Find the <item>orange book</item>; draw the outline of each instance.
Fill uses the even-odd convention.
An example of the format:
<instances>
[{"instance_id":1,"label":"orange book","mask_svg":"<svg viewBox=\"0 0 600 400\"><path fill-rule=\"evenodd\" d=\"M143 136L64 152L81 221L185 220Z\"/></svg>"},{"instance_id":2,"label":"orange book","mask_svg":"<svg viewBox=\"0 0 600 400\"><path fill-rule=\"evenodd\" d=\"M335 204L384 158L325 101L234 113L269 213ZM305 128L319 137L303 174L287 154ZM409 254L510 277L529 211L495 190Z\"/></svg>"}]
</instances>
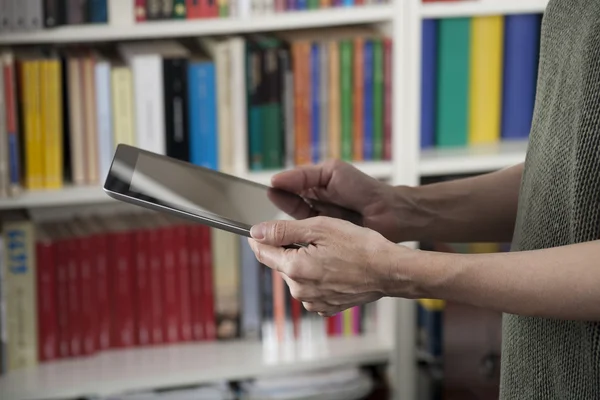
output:
<instances>
[{"instance_id":1,"label":"orange book","mask_svg":"<svg viewBox=\"0 0 600 400\"><path fill-rule=\"evenodd\" d=\"M329 44L329 100L330 104L329 109L329 157L333 159L339 159L341 155L340 101L339 68L340 68L339 49L337 41L331 41Z\"/></svg>"},{"instance_id":2,"label":"orange book","mask_svg":"<svg viewBox=\"0 0 600 400\"><path fill-rule=\"evenodd\" d=\"M310 42L306 41L297 41L292 44L292 49L294 68L294 89L295 125L295 161L297 165L304 165L311 163L311 141L309 128L310 128L310 72Z\"/></svg>"},{"instance_id":3,"label":"orange book","mask_svg":"<svg viewBox=\"0 0 600 400\"><path fill-rule=\"evenodd\" d=\"M364 44L364 40L361 36L354 39L353 80L354 93L353 94L353 158L355 161L359 161L363 160L364 133L363 128L364 125L363 120L364 86L364 58L363 54Z\"/></svg>"}]
</instances>

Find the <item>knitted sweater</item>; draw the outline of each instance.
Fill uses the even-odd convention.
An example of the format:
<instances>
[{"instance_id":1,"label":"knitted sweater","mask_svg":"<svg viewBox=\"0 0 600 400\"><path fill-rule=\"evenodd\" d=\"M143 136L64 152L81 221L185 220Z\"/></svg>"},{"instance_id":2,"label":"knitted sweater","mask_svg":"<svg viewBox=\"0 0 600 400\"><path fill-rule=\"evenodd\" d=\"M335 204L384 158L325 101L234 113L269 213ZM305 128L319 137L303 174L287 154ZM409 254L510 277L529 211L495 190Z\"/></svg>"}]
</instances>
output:
<instances>
[{"instance_id":1,"label":"knitted sweater","mask_svg":"<svg viewBox=\"0 0 600 400\"><path fill-rule=\"evenodd\" d=\"M600 239L600 0L550 0L543 19L537 97L521 189L513 246L514 252L553 247ZM503 342L500 399L505 400L528 399L600 399L600 322L584 322L505 315L503 321ZM600 259L596 265L600 274ZM534 288L536 281L529 283Z\"/></svg>"}]
</instances>

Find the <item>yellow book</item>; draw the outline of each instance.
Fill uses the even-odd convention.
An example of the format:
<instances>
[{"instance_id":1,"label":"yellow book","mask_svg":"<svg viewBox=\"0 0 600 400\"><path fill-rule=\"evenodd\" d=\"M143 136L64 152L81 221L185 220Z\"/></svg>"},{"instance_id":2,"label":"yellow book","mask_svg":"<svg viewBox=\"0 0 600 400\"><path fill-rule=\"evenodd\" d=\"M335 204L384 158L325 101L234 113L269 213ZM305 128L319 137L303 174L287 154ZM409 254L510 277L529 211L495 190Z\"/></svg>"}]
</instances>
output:
<instances>
[{"instance_id":1,"label":"yellow book","mask_svg":"<svg viewBox=\"0 0 600 400\"><path fill-rule=\"evenodd\" d=\"M494 143L500 140L501 122L503 51L504 16L472 17L471 34L469 101L469 133L468 138L469 144L481 144Z\"/></svg>"},{"instance_id":2,"label":"yellow book","mask_svg":"<svg viewBox=\"0 0 600 400\"><path fill-rule=\"evenodd\" d=\"M44 188L44 163L43 134L41 123L42 115L41 109L40 76L41 66L42 62L36 59L25 59L20 62L21 74L21 87L22 89L21 98L24 116L25 156L25 187L29 190L38 190Z\"/></svg>"},{"instance_id":3,"label":"yellow book","mask_svg":"<svg viewBox=\"0 0 600 400\"><path fill-rule=\"evenodd\" d=\"M427 310L430 311L441 311L445 308L446 302L445 300L435 299L419 299L418 301L421 306Z\"/></svg>"},{"instance_id":4,"label":"yellow book","mask_svg":"<svg viewBox=\"0 0 600 400\"><path fill-rule=\"evenodd\" d=\"M119 144L135 145L134 105L133 101L133 80L130 68L126 66L114 66L111 72L113 129L114 140L113 142L115 147Z\"/></svg>"},{"instance_id":5,"label":"yellow book","mask_svg":"<svg viewBox=\"0 0 600 400\"><path fill-rule=\"evenodd\" d=\"M63 187L63 144L62 139L63 127L62 104L62 88L61 65L59 59L49 59L42 61L41 80L42 103L41 103L43 134L44 132L44 187L47 189L58 189Z\"/></svg>"},{"instance_id":6,"label":"yellow book","mask_svg":"<svg viewBox=\"0 0 600 400\"><path fill-rule=\"evenodd\" d=\"M343 336L353 336L353 313L351 308L343 311L342 317L343 319Z\"/></svg>"}]
</instances>

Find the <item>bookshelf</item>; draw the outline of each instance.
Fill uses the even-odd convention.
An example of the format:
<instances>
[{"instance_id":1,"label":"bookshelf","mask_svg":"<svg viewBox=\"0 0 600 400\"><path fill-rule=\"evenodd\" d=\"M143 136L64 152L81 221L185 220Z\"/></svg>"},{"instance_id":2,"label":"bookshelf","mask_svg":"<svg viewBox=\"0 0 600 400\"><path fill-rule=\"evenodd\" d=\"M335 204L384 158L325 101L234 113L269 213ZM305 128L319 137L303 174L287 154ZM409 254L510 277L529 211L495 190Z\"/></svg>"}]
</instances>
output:
<instances>
[{"instance_id":1,"label":"bookshelf","mask_svg":"<svg viewBox=\"0 0 600 400\"><path fill-rule=\"evenodd\" d=\"M394 185L417 185L421 177L438 175L483 172L506 167L524 160L527 142L501 142L495 145L421 151L419 145L420 117L421 23L426 18L532 13L543 12L547 0L490 0L422 3L418 0L395 0L389 4L370 4L354 7L290 12L239 18L229 18L193 21L160 21L135 24L131 1L109 0L112 18L107 26L66 26L50 30L18 33L0 33L0 47L22 45L85 43L193 36L227 35L362 24L375 25L392 37L394 42L392 87L393 111L392 160L358 163L357 167L375 178L385 180ZM417 396L415 302L407 300L383 299L377 305L377 335L352 338L329 338L309 352L302 347L270 349L257 342L231 342L197 343L156 348L109 351L87 358L54 362L0 377L0 397L4 400L71 398L89 395L104 395L153 387L158 388L223 380L243 379L278 373L300 372L322 367L351 364L390 363L390 379L396 400L415 400ZM115 203L97 186L68 187L58 190L24 192L13 198L0 199L0 210L29 209L36 211L48 209L105 206ZM256 172L237 170L236 175L267 184L274 172Z\"/></svg>"},{"instance_id":2,"label":"bookshelf","mask_svg":"<svg viewBox=\"0 0 600 400\"><path fill-rule=\"evenodd\" d=\"M309 370L351 365L368 365L388 362L393 348L372 337L341 338L310 346L294 345L281 349L272 349L255 342L225 342L190 345L178 345L161 348L126 350L105 353L93 358L58 362L42 366L32 371L17 372L8 379L0 378L0 391L3 400L75 398L79 396L104 397L126 392L166 388L217 382L225 380L240 380L259 376L300 373Z\"/></svg>"}]
</instances>

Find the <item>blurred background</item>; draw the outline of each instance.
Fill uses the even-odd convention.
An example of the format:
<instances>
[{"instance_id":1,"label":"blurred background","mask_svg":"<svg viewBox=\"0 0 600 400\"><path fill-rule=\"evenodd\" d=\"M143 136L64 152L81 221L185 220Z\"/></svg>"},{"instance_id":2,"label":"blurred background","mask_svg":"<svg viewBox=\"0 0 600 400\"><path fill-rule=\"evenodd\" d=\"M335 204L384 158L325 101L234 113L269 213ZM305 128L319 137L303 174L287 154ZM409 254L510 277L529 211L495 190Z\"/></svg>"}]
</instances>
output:
<instances>
[{"instance_id":1,"label":"blurred background","mask_svg":"<svg viewBox=\"0 0 600 400\"><path fill-rule=\"evenodd\" d=\"M502 328L500 314L432 299L413 300L383 299L324 320L308 314L292 296L280 275L257 263L244 238L116 203L100 190L116 145L125 143L266 184L275 172L332 158L351 162L367 174L392 185L418 185L487 173L524 161L535 98L541 19L548 0L469 0L465 1L365 0L0 0L0 266L0 396L1 400L148 399L403 399L497 399ZM509 252L509 243L406 243L410 246L441 252Z\"/></svg>"}]
</instances>

